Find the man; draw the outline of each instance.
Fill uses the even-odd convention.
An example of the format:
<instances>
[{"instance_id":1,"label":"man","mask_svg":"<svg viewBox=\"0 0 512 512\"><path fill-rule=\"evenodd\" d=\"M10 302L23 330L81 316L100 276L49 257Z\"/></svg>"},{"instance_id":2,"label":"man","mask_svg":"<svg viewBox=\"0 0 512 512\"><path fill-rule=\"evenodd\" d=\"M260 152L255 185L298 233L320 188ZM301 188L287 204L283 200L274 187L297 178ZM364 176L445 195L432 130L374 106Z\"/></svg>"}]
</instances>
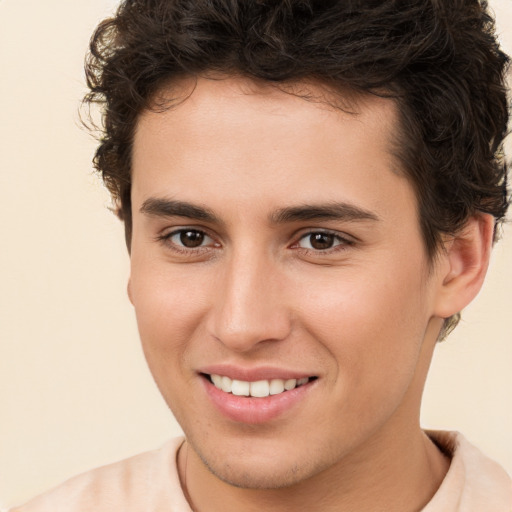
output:
<instances>
[{"instance_id":1,"label":"man","mask_svg":"<svg viewBox=\"0 0 512 512\"><path fill-rule=\"evenodd\" d=\"M512 508L512 486L506 473L457 434L422 431L418 422L421 396L435 344L455 327L460 311L474 298L483 283L496 230L507 209L506 170L500 150L508 119L503 77L507 59L497 46L490 17L476 0L444 1L205 1L133 0L122 3L115 17L100 24L93 38L86 70L91 92L85 100L103 105L105 128L95 159L123 219L132 264L128 292L135 309L144 351L155 381L186 435L162 448L75 478L17 510L274 511L503 511Z\"/></svg>"}]
</instances>

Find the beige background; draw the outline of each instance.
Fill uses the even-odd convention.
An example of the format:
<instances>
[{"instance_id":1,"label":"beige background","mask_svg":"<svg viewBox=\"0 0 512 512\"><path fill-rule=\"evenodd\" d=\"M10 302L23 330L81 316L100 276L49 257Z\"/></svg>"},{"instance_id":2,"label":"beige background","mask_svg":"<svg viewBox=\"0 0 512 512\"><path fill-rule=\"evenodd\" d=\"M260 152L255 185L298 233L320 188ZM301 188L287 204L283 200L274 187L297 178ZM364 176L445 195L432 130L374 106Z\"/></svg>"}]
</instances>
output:
<instances>
[{"instance_id":1,"label":"beige background","mask_svg":"<svg viewBox=\"0 0 512 512\"><path fill-rule=\"evenodd\" d=\"M139 345L134 317L125 292L128 268L121 226L108 210L108 196L91 171L90 159L95 144L78 125L77 102L83 92L82 61L88 38L98 20L112 11L112 0L0 0L0 417L0 505L17 502L56 484L72 474L157 446L179 431L160 397L147 370ZM464 322L450 340L438 348L424 402L423 425L460 430L512 472L512 229L504 241L496 248L487 287L466 314ZM493 0L504 45L512 52L512 0Z\"/></svg>"}]
</instances>

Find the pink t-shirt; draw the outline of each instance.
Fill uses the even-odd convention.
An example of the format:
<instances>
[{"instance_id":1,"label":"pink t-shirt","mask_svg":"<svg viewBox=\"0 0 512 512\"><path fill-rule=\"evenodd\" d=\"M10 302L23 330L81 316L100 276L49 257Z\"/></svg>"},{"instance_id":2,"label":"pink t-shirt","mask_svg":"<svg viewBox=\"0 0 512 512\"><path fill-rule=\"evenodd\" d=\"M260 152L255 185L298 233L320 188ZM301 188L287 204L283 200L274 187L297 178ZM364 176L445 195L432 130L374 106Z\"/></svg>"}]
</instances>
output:
<instances>
[{"instance_id":1,"label":"pink t-shirt","mask_svg":"<svg viewBox=\"0 0 512 512\"><path fill-rule=\"evenodd\" d=\"M176 454L184 438L175 438L164 445L161 449L144 453L122 461L90 471L69 480L55 489L18 508L12 508L9 512L179 512L192 512L181 489L176 464ZM422 512L512 512L512 480L500 466L485 456L459 433L431 431L429 435L445 454L452 458L449 470L439 490Z\"/></svg>"}]
</instances>

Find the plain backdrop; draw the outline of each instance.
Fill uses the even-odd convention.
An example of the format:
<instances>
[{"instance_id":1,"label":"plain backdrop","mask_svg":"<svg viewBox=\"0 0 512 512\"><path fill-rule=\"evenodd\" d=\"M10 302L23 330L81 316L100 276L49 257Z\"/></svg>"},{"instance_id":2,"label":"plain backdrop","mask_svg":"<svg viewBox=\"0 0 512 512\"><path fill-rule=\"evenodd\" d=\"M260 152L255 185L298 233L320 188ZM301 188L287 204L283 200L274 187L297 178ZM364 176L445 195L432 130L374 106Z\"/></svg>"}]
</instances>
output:
<instances>
[{"instance_id":1,"label":"plain backdrop","mask_svg":"<svg viewBox=\"0 0 512 512\"><path fill-rule=\"evenodd\" d=\"M88 40L97 22L112 11L114 2L103 0L0 0L0 505L14 504L42 491L79 472L158 446L180 431L160 396L144 363L133 313L126 295L128 264L121 225L108 209L109 197L92 170L91 159L95 144L78 123L78 101L85 90L82 67ZM495 249L486 288L464 315L464 321L448 341L438 346L425 395L422 417L424 427L459 430L512 473L512 232L511 228ZM495 9L503 45L512 52L512 0L495 0L490 3Z\"/></svg>"}]
</instances>

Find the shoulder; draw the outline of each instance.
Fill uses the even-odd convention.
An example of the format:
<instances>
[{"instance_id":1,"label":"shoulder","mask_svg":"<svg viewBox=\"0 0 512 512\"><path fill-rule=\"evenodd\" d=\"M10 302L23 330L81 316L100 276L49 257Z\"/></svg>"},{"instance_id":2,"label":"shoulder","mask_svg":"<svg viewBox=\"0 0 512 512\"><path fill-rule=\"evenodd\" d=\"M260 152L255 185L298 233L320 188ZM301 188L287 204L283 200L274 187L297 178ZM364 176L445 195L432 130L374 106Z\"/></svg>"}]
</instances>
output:
<instances>
[{"instance_id":1,"label":"shoulder","mask_svg":"<svg viewBox=\"0 0 512 512\"><path fill-rule=\"evenodd\" d=\"M36 498L24 505L10 510L9 512L84 512L93 510L97 512L112 512L116 510L123 510L123 512L137 511L164 510L159 508L158 503L169 504L172 500L183 501L176 465L176 453L183 442L183 438L174 438L159 449L143 453L118 462L97 468L72 478L54 489ZM182 508L169 510L187 510Z\"/></svg>"},{"instance_id":2,"label":"shoulder","mask_svg":"<svg viewBox=\"0 0 512 512\"><path fill-rule=\"evenodd\" d=\"M429 431L428 435L446 455L452 459L449 470L441 486L429 505L422 512L434 512L447 510L473 512L503 512L512 509L512 479L500 465L483 454L477 447L472 444L461 434L457 432Z\"/></svg>"}]
</instances>

